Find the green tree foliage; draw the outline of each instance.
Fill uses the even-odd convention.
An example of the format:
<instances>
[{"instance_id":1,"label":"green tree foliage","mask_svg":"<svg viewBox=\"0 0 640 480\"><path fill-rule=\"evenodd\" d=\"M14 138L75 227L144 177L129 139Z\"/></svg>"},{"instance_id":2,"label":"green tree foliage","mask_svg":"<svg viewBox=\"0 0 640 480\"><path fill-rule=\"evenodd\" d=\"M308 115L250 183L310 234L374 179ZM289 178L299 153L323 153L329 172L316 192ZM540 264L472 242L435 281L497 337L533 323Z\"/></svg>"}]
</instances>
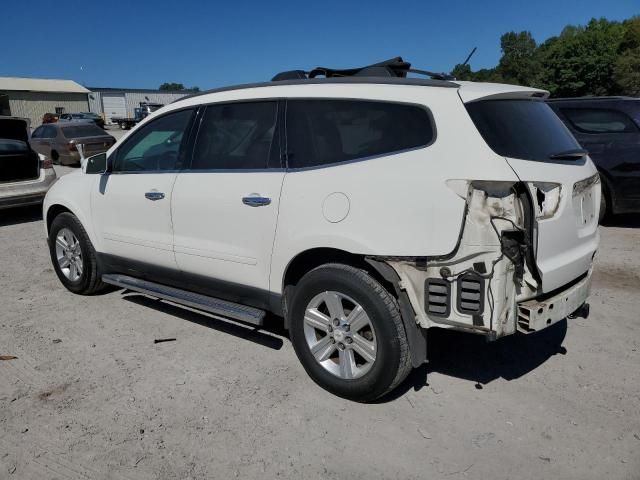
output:
<instances>
[{"instance_id":1,"label":"green tree foliage","mask_svg":"<svg viewBox=\"0 0 640 480\"><path fill-rule=\"evenodd\" d=\"M185 90L184 84L180 83L176 83L172 82L170 83L164 83L160 85L159 90L168 91L176 91Z\"/></svg>"},{"instance_id":2,"label":"green tree foliage","mask_svg":"<svg viewBox=\"0 0 640 480\"><path fill-rule=\"evenodd\" d=\"M508 32L501 36L501 47L502 55L496 68L474 71L468 66L456 65L452 73L460 80L496 82L534 86L549 90L553 96L615 95L617 94L640 96L640 16L621 22L609 21L605 19L593 19L585 26L566 26L559 36L549 38L539 45L529 32Z\"/></svg>"}]
</instances>

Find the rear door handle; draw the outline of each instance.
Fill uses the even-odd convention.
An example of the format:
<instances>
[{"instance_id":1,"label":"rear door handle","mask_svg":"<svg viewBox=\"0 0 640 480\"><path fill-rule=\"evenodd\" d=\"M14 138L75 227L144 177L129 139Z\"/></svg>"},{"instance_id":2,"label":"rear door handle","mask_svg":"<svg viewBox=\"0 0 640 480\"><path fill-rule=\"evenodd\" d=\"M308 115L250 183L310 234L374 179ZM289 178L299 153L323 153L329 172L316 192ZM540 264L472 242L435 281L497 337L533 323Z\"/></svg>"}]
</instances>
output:
<instances>
[{"instance_id":1,"label":"rear door handle","mask_svg":"<svg viewBox=\"0 0 640 480\"><path fill-rule=\"evenodd\" d=\"M253 207L265 206L270 204L271 200L270 198L258 196L251 196L243 197L242 200L243 204Z\"/></svg>"},{"instance_id":2,"label":"rear door handle","mask_svg":"<svg viewBox=\"0 0 640 480\"><path fill-rule=\"evenodd\" d=\"M150 191L152 192L146 192L145 194L145 198L146 198L153 201L164 199L165 195L164 193L155 191Z\"/></svg>"}]
</instances>

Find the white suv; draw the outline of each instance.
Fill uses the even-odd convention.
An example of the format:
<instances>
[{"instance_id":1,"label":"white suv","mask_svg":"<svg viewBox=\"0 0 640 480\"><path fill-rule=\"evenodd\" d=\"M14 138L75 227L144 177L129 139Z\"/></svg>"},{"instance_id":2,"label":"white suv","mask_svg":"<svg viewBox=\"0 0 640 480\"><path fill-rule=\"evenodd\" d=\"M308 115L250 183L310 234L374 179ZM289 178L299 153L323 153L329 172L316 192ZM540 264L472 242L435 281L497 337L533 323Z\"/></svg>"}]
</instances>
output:
<instances>
[{"instance_id":1,"label":"white suv","mask_svg":"<svg viewBox=\"0 0 640 480\"><path fill-rule=\"evenodd\" d=\"M220 89L184 98L153 113L106 153L89 158L81 170L60 179L45 197L44 214L53 265L60 280L72 293L91 294L110 284L260 326L267 311L283 317L299 359L313 380L336 395L368 402L389 392L426 359L426 330L433 326L483 334L489 339L542 329L587 307L592 261L598 245L599 176L590 159L545 102L546 91L518 86L376 76L335 77L325 71L326 79L303 78Z\"/></svg>"}]
</instances>

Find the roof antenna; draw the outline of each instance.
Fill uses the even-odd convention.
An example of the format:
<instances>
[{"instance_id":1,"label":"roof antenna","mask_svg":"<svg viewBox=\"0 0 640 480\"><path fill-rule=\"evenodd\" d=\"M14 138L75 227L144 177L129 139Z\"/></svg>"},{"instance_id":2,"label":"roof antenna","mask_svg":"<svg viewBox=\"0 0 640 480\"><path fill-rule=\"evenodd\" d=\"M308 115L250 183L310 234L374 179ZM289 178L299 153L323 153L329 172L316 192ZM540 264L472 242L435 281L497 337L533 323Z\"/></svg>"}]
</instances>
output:
<instances>
[{"instance_id":1,"label":"roof antenna","mask_svg":"<svg viewBox=\"0 0 640 480\"><path fill-rule=\"evenodd\" d=\"M466 66L469 62L469 61L476 51L477 49L477 47L474 47L467 57L465 61L463 62L462 66Z\"/></svg>"}]
</instances>

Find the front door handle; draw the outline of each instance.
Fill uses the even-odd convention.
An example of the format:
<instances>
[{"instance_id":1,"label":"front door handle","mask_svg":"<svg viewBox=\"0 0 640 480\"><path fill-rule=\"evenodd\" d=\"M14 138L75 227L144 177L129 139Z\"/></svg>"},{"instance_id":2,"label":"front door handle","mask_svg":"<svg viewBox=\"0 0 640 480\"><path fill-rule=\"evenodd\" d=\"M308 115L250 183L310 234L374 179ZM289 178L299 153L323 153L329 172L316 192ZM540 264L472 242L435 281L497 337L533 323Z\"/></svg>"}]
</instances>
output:
<instances>
[{"instance_id":1,"label":"front door handle","mask_svg":"<svg viewBox=\"0 0 640 480\"><path fill-rule=\"evenodd\" d=\"M250 195L252 196L243 197L242 200L243 204L253 207L265 206L271 204L271 199L269 198L256 195Z\"/></svg>"},{"instance_id":2,"label":"front door handle","mask_svg":"<svg viewBox=\"0 0 640 480\"><path fill-rule=\"evenodd\" d=\"M146 198L153 201L164 199L165 195L164 193L155 191L150 191L152 192L146 192L145 194L145 198Z\"/></svg>"}]
</instances>

